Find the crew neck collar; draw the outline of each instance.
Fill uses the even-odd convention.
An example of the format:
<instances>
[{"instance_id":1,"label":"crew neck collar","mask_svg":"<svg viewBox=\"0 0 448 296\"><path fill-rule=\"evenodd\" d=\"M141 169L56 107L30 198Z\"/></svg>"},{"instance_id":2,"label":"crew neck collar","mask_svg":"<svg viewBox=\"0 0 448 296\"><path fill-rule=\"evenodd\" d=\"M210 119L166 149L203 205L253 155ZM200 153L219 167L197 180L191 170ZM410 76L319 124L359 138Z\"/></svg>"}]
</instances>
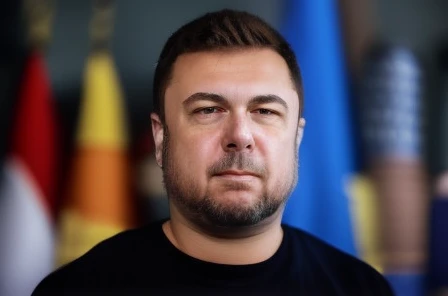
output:
<instances>
[{"instance_id":1,"label":"crew neck collar","mask_svg":"<svg viewBox=\"0 0 448 296\"><path fill-rule=\"evenodd\" d=\"M172 244L164 232L161 226L168 220L163 220L158 227L164 246L175 260L179 262L189 270L198 276L210 281L233 281L236 285L239 283L251 281L258 281L262 278L266 278L271 277L277 273L280 274L279 270L284 268L288 265L287 258L287 249L288 233L283 227L283 239L277 251L269 258L261 262L252 264L240 265L223 264L208 262L191 256L179 250L176 246Z\"/></svg>"}]
</instances>

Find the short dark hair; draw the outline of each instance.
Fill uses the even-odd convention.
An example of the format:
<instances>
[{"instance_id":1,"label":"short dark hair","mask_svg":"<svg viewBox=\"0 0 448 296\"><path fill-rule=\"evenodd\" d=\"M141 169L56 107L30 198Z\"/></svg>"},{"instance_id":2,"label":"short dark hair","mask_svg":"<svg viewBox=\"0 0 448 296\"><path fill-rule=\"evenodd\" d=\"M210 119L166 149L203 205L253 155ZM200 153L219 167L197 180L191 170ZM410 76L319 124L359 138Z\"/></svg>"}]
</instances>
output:
<instances>
[{"instance_id":1,"label":"short dark hair","mask_svg":"<svg viewBox=\"0 0 448 296\"><path fill-rule=\"evenodd\" d=\"M212 51L251 48L269 48L273 50L283 57L289 69L291 78L299 97L299 119L303 113L303 93L302 80L299 67L297 63L295 55L288 42L282 37L280 33L259 17L246 12L226 9L215 12L208 13L184 25L170 36L163 48L159 57L155 72L153 84L153 106L154 112L160 116L162 123L165 123L164 96L172 75L173 66L177 58L182 54L206 51Z\"/></svg>"}]
</instances>

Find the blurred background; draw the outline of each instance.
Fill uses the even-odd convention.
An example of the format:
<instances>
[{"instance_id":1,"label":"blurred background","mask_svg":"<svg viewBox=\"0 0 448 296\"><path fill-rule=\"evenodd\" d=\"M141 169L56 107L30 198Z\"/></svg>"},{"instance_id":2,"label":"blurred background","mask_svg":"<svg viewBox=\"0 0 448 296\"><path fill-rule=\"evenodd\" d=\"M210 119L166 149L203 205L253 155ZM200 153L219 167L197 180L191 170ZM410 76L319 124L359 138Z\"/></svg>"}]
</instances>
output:
<instances>
[{"instance_id":1,"label":"blurred background","mask_svg":"<svg viewBox=\"0 0 448 296\"><path fill-rule=\"evenodd\" d=\"M158 56L166 39L183 24L207 12L224 8L246 10L263 18L287 38L297 55L304 79L306 128L300 152L300 180L286 207L284 222L304 229L344 251L366 261L387 277L397 295L448 295L448 96L448 2L443 0L283 0L145 1L3 0L0 18L0 295L29 295L36 284L52 270L80 256L100 241L124 230L169 217L169 213L160 170L155 163L149 113L152 107L152 79Z\"/></svg>"}]
</instances>

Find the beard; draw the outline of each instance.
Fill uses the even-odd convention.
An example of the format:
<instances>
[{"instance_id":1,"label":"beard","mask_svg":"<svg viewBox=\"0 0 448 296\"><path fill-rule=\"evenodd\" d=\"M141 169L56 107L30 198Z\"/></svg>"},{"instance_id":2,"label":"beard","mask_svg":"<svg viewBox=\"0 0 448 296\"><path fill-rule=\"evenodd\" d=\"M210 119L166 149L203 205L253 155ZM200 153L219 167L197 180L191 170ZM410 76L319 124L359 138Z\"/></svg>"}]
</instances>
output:
<instances>
[{"instance_id":1,"label":"beard","mask_svg":"<svg viewBox=\"0 0 448 296\"><path fill-rule=\"evenodd\" d=\"M258 224L278 211L280 207L283 207L297 183L298 177L298 162L297 147L291 147L295 156L290 168L291 172L290 177L280 182L270 190L264 186L261 194L256 198L255 202L245 205L232 203L226 204L212 197L212 191L201 195L201 191L194 177L187 172L180 170L170 148L170 138L168 127L164 124L164 133L162 157L163 165L163 176L165 188L169 199L178 207L180 212L193 222L200 225L227 228L250 226ZM268 173L265 166L244 153L238 152L229 152L207 169L207 176L211 177L226 170L235 169L254 172L262 181L266 181ZM229 182L224 184L225 189L237 192L250 189L250 184L242 182Z\"/></svg>"}]
</instances>

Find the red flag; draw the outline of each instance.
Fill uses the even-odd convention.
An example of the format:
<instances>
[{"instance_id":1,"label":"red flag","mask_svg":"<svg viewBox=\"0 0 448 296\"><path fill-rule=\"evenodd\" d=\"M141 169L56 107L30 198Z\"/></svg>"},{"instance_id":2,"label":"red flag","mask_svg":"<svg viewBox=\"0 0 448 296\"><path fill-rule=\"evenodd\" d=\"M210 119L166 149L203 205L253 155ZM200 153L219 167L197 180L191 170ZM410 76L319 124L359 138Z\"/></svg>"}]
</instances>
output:
<instances>
[{"instance_id":1,"label":"red flag","mask_svg":"<svg viewBox=\"0 0 448 296\"><path fill-rule=\"evenodd\" d=\"M33 289L43 277L54 269L54 242L53 221L55 206L55 193L57 173L57 148L55 116L48 77L44 62L39 53L33 52L29 56L25 69L12 134L11 149L3 170L2 181L0 187L0 295L7 296L30 295Z\"/></svg>"}]
</instances>

